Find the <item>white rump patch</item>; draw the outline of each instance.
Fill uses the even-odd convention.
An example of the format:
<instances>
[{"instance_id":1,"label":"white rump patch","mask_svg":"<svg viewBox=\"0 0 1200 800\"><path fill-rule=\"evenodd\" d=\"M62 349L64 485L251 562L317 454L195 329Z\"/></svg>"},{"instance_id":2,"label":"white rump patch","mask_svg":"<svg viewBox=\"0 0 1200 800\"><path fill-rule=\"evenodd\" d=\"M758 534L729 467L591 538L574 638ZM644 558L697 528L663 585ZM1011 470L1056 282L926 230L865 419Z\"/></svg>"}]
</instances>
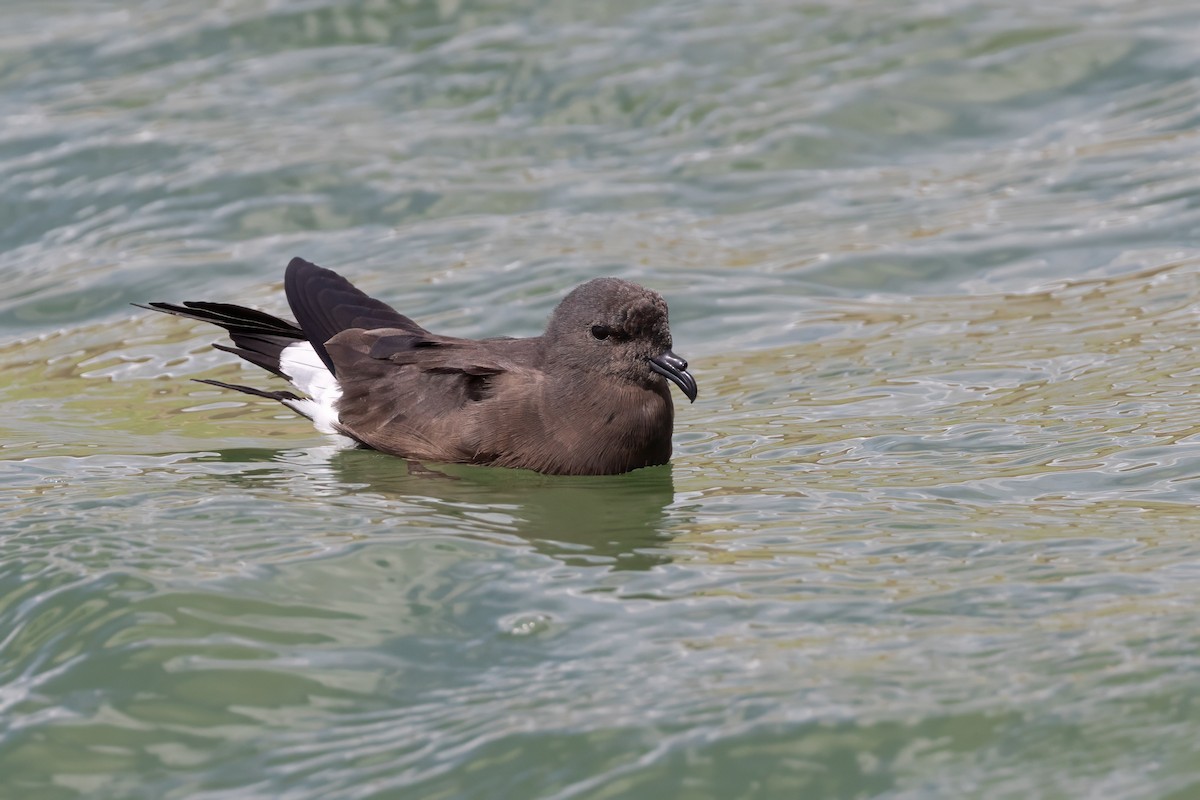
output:
<instances>
[{"instance_id":1,"label":"white rump patch","mask_svg":"<svg viewBox=\"0 0 1200 800\"><path fill-rule=\"evenodd\" d=\"M284 348L280 356L280 369L294 386L309 398L281 401L286 405L311 420L318 431L330 434L339 434L335 426L339 421L335 403L340 399L342 392L337 380L317 355L311 343L305 341L289 345Z\"/></svg>"}]
</instances>

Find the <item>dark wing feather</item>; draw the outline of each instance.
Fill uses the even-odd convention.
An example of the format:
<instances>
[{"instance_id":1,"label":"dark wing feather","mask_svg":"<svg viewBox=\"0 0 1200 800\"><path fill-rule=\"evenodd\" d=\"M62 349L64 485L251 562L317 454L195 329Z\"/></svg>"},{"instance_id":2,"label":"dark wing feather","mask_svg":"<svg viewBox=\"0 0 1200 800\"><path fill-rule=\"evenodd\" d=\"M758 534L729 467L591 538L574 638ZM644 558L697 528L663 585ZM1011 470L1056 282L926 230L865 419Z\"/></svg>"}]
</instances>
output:
<instances>
[{"instance_id":1,"label":"dark wing feather","mask_svg":"<svg viewBox=\"0 0 1200 800\"><path fill-rule=\"evenodd\" d=\"M189 312L189 316L226 327L228 323L245 330L256 329L262 333L280 334L296 338L303 338L303 333L297 325L259 310L228 303L201 301L186 301L182 304ZM152 302L152 306L162 308L170 304Z\"/></svg>"},{"instance_id":2,"label":"dark wing feather","mask_svg":"<svg viewBox=\"0 0 1200 800\"><path fill-rule=\"evenodd\" d=\"M232 304L188 301L181 306L163 302L153 302L147 305L135 304L135 306L217 325L225 329L234 343L235 347L218 344L212 345L218 349L233 353L281 377L286 377L279 369L280 355L286 346L305 339L305 333L293 323L260 311Z\"/></svg>"},{"instance_id":3,"label":"dark wing feather","mask_svg":"<svg viewBox=\"0 0 1200 800\"><path fill-rule=\"evenodd\" d=\"M305 337L303 331L293 323L257 310L231 304L185 301L182 306L161 302L152 302L146 305L134 303L136 307L159 311L217 325L232 333L266 334L286 337L292 340L301 340Z\"/></svg>"},{"instance_id":4,"label":"dark wing feather","mask_svg":"<svg viewBox=\"0 0 1200 800\"><path fill-rule=\"evenodd\" d=\"M195 382L216 386L221 388L233 390L255 396L276 400L281 402L287 400L300 400L300 397L291 392L285 391L272 391L262 390L252 387L227 383L222 381L211 379L195 379Z\"/></svg>"},{"instance_id":5,"label":"dark wing feather","mask_svg":"<svg viewBox=\"0 0 1200 800\"><path fill-rule=\"evenodd\" d=\"M287 339L280 337L239 334L236 340L242 346L232 347L219 343L211 344L216 349L234 354L253 364L269 371L280 377L288 379L287 375L280 370L280 357L284 348L291 344L295 343L296 339Z\"/></svg>"},{"instance_id":6,"label":"dark wing feather","mask_svg":"<svg viewBox=\"0 0 1200 800\"><path fill-rule=\"evenodd\" d=\"M493 458L490 438L512 426L497 424L494 415L480 418L477 407L496 402L502 391L498 384L514 380L529 389L528 383L510 373L532 373L537 351L536 339L493 344L391 328L374 330L352 329L340 333L327 344L337 368L342 395L339 405L340 426L346 433L366 445L387 452L439 461L487 463ZM518 402L515 407L520 414L527 404Z\"/></svg>"},{"instance_id":7,"label":"dark wing feather","mask_svg":"<svg viewBox=\"0 0 1200 800\"><path fill-rule=\"evenodd\" d=\"M504 353L488 347L481 341L441 336L430 334L420 335L390 331L367 331L362 338L366 355L375 360L385 361L397 366L412 366L423 372L447 375L456 373L469 376L490 376L506 371L512 366L511 357L506 358Z\"/></svg>"},{"instance_id":8,"label":"dark wing feather","mask_svg":"<svg viewBox=\"0 0 1200 800\"><path fill-rule=\"evenodd\" d=\"M425 330L407 316L401 314L386 304L365 294L340 275L299 258L293 258L287 267L285 274L285 292L290 306L306 336L325 365L336 375L335 365L324 345L341 331L358 328L368 329L387 328L399 329L417 334L427 334Z\"/></svg>"}]
</instances>

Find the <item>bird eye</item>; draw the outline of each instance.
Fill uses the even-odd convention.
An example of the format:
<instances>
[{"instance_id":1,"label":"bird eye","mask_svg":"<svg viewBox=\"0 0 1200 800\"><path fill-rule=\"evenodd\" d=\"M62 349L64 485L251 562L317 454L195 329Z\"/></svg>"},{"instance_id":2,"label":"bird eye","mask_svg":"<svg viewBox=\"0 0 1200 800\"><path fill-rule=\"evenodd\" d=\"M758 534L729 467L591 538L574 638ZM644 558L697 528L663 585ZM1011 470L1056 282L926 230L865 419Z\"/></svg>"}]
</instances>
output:
<instances>
[{"instance_id":1,"label":"bird eye","mask_svg":"<svg viewBox=\"0 0 1200 800\"><path fill-rule=\"evenodd\" d=\"M591 329L591 333L594 338L598 340L603 340L608 339L612 332L608 327L600 325L594 325Z\"/></svg>"}]
</instances>

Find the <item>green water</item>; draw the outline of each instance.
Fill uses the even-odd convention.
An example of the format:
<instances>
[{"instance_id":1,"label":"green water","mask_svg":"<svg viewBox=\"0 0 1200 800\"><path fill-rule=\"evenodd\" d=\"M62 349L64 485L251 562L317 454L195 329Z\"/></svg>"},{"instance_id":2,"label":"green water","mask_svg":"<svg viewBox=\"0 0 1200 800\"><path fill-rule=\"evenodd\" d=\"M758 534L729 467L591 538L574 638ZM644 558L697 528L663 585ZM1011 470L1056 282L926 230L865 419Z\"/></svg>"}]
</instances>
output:
<instances>
[{"instance_id":1,"label":"green water","mask_svg":"<svg viewBox=\"0 0 1200 800\"><path fill-rule=\"evenodd\" d=\"M0 5L0 743L0 798L715 798L1200 798L1200 267L1200 9L1190 2L687 2L586 4L573 2L30 2ZM611 273L660 289L671 305L676 350L691 361L701 398L679 407L673 464L613 478L559 478L462 466L416 471L374 452L339 451L279 406L190 382L191 377L273 384L210 347L212 329L129 307L148 300L227 299L282 312L281 269L294 254L339 270L433 329L464 336L535 334L560 295L583 279Z\"/></svg>"}]
</instances>

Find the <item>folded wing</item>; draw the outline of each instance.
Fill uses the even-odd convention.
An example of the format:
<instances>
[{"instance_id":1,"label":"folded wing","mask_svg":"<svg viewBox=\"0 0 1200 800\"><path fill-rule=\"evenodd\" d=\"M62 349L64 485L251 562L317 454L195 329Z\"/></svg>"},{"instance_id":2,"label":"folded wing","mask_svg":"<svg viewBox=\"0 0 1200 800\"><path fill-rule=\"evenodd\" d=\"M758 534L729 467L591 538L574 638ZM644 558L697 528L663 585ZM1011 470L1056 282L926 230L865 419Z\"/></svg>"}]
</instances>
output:
<instances>
[{"instance_id":1,"label":"folded wing","mask_svg":"<svg viewBox=\"0 0 1200 800\"><path fill-rule=\"evenodd\" d=\"M501 390L519 383L529 388L542 378L536 366L536 340L529 339L487 343L395 328L371 330L351 329L340 333L326 344L344 394L339 404L340 426L355 438L373 448L437 460L487 462L494 449L498 415L508 415L510 423L517 417L536 415L538 392Z\"/></svg>"}]
</instances>

